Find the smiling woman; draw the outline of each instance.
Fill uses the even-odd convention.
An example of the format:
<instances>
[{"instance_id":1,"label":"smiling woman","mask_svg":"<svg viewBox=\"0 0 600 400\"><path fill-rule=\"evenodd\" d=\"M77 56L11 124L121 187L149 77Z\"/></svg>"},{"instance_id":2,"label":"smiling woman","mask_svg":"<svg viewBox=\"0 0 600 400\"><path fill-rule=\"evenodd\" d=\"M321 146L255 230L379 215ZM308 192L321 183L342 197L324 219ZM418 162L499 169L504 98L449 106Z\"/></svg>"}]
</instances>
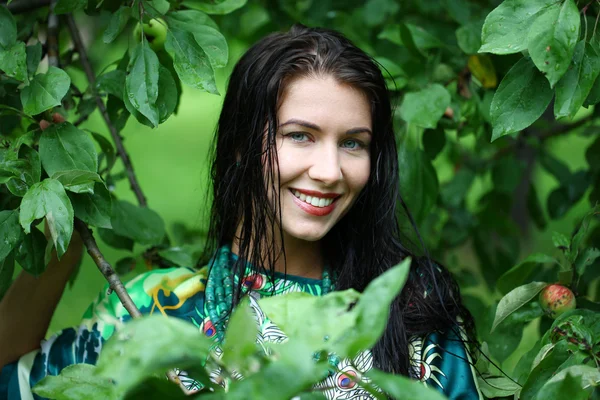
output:
<instances>
[{"instance_id":1,"label":"smiling woman","mask_svg":"<svg viewBox=\"0 0 600 400\"><path fill-rule=\"evenodd\" d=\"M316 295L350 288L361 291L376 278L409 256L413 261L407 284L392 305L386 330L377 344L349 361L330 353L331 373L319 386L328 399L368 399L372 396L357 384L373 366L423 381L453 399L476 399L481 397L475 382L470 345L474 336L472 318L462 304L457 286L447 270L427 257L417 257L404 248L404 239L400 233L397 209L400 204L410 216L399 193L399 175L391 105L384 78L376 63L338 32L295 26L289 32L272 34L254 45L239 61L232 72L217 130L212 173L214 199L207 252L213 255L208 265L155 271L139 276L126 286L142 313L158 312L193 322L204 334L214 339L218 354L227 322L235 305L248 296L260 329L257 342L282 342L287 336L259 309L258 298L300 291ZM9 390L15 399L29 392L29 387L48 374L58 374L66 365L83 362L94 364L105 341L114 333L116 321L127 321L129 317L113 296L102 295L90 308L81 327L64 331L18 361L5 367L0 378L0 391ZM184 372L179 370L181 383L190 391L202 390L202 385ZM214 371L213 380L227 387L227 380Z\"/></svg>"}]
</instances>

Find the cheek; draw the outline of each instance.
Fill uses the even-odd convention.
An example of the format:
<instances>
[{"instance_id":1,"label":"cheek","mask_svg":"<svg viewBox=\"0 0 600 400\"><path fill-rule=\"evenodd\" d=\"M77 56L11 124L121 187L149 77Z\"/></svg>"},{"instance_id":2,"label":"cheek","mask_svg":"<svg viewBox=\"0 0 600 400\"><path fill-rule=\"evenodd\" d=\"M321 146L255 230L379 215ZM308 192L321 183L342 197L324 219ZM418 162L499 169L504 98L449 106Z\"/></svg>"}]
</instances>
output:
<instances>
[{"instance_id":1,"label":"cheek","mask_svg":"<svg viewBox=\"0 0 600 400\"><path fill-rule=\"evenodd\" d=\"M348 184L349 188L357 194L364 188L368 181L370 176L370 160L367 156L367 158L358 160L354 160L346 169L345 174Z\"/></svg>"}]
</instances>

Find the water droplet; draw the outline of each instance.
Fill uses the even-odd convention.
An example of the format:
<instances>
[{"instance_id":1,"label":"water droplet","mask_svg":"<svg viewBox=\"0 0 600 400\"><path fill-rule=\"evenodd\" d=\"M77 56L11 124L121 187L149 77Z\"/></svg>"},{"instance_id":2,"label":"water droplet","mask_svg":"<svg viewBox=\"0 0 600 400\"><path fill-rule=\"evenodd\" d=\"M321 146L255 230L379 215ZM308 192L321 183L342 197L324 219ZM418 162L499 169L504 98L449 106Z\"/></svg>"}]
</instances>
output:
<instances>
[{"instance_id":1,"label":"water droplet","mask_svg":"<svg viewBox=\"0 0 600 400\"><path fill-rule=\"evenodd\" d=\"M555 70L557 71L561 68L560 67L557 63L555 66Z\"/></svg>"}]
</instances>

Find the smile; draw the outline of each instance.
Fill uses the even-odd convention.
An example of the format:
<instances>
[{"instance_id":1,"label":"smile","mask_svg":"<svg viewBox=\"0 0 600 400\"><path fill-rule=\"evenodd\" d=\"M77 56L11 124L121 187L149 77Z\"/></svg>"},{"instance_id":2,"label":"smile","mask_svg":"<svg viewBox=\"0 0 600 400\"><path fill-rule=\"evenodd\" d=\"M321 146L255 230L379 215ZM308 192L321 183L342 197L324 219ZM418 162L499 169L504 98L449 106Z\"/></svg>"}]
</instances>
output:
<instances>
[{"instance_id":1,"label":"smile","mask_svg":"<svg viewBox=\"0 0 600 400\"><path fill-rule=\"evenodd\" d=\"M322 208L331 205L335 199L331 198L327 198L307 195L297 190L293 190L292 192L294 196L304 202L313 206Z\"/></svg>"},{"instance_id":2,"label":"smile","mask_svg":"<svg viewBox=\"0 0 600 400\"><path fill-rule=\"evenodd\" d=\"M300 191L296 189L289 189L293 196L293 199L297 206L305 212L314 216L325 216L331 213L335 208L337 204L337 200L341 195L334 193L323 193L311 191Z\"/></svg>"}]
</instances>

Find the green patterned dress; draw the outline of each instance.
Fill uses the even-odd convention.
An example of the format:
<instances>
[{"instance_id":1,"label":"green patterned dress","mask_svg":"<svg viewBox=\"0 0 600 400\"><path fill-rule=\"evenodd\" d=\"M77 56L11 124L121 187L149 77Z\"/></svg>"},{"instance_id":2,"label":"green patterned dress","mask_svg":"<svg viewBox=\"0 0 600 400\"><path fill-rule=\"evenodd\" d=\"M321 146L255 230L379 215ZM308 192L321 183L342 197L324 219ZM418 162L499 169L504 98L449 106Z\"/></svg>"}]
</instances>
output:
<instances>
[{"instance_id":1,"label":"green patterned dress","mask_svg":"<svg viewBox=\"0 0 600 400\"><path fill-rule=\"evenodd\" d=\"M31 387L47 375L57 375L66 366L76 363L96 364L104 342L112 335L117 327L131 318L115 294L107 295L105 289L87 310L79 327L64 330L41 343L41 348L23 356L17 361L4 367L0 372L0 399L19 400L41 399L31 392ZM138 276L128 283L126 287L133 300L143 314L157 313L183 319L193 324L205 335L212 338L216 335L215 327L210 319L205 299L205 289L207 284L208 266L200 269L178 268L154 270ZM475 372L462 342L453 336L432 333L424 337L415 337L410 340L411 376L436 389L451 399L482 399L477 383ZM280 342L286 340L285 334L262 312L257 301L260 297L273 295L273 285L275 294L299 292L321 295L321 280L275 273L275 281L248 266L243 284L251 289L249 297L251 305L254 309L259 328L258 342ZM373 358L370 351L365 351L352 360L340 360L338 364L339 372L331 375L317 386L330 388L324 392L328 399L372 399L370 395L355 384L353 377L361 378L373 365ZM190 391L201 390L201 385L184 371L177 370L179 377L183 385ZM213 371L211 377L216 378L219 371Z\"/></svg>"}]
</instances>

